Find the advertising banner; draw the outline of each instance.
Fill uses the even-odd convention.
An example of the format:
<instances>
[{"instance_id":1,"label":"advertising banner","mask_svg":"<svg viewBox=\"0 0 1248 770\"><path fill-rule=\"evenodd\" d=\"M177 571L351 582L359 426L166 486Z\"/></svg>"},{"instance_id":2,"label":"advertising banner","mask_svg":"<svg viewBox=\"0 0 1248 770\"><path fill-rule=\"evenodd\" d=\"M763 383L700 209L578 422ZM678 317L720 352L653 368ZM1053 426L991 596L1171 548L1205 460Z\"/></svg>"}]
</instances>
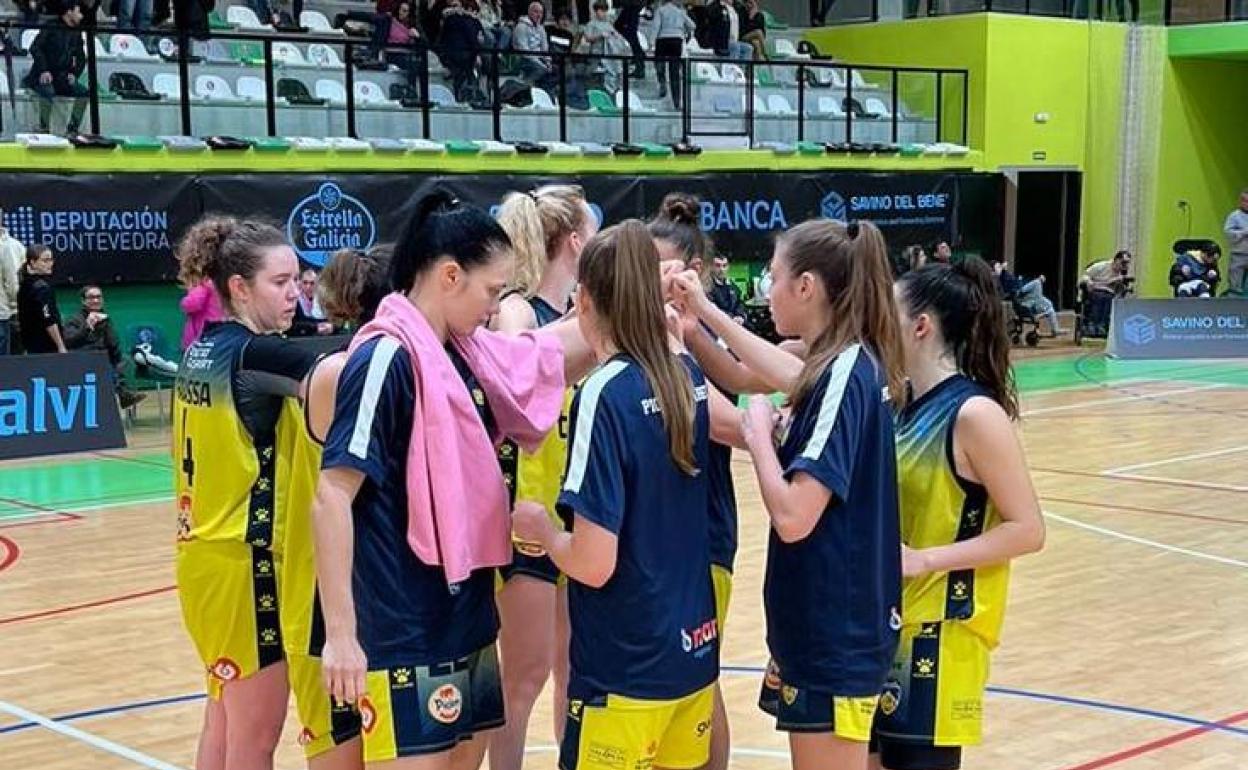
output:
<instances>
[{"instance_id":1,"label":"advertising banner","mask_svg":"<svg viewBox=\"0 0 1248 770\"><path fill-rule=\"evenodd\" d=\"M124 447L126 442L112 380L113 370L104 352L73 352L62 354L11 356L0 357L0 460L82 451Z\"/></svg>"},{"instance_id":2,"label":"advertising banner","mask_svg":"<svg viewBox=\"0 0 1248 770\"><path fill-rule=\"evenodd\" d=\"M1127 298L1114 301L1107 350L1109 355L1125 359L1235 358L1248 356L1248 299L1144 299Z\"/></svg>"}]
</instances>

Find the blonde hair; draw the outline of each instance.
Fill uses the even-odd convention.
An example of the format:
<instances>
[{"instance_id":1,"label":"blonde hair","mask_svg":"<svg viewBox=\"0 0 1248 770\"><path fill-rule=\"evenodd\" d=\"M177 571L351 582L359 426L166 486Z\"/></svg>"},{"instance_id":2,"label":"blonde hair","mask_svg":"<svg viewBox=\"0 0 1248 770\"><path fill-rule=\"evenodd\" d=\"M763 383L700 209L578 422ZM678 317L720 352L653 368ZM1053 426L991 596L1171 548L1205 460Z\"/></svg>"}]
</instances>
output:
<instances>
[{"instance_id":1,"label":"blonde hair","mask_svg":"<svg viewBox=\"0 0 1248 770\"><path fill-rule=\"evenodd\" d=\"M698 471L694 447L696 412L692 381L687 369L669 350L666 332L664 303L657 264L657 250L645 224L632 218L603 231L590 240L582 253L579 266L579 282L592 300L604 332L620 350L635 360L642 369L656 399L668 438L670 458L684 474L696 475Z\"/></svg>"},{"instance_id":2,"label":"blonde hair","mask_svg":"<svg viewBox=\"0 0 1248 770\"><path fill-rule=\"evenodd\" d=\"M497 219L510 238L515 255L513 271L508 287L529 296L535 293L547 263L555 254L563 238L584 228L589 215L587 201L581 187L573 185L546 185L529 192L511 192L504 197Z\"/></svg>"}]
</instances>

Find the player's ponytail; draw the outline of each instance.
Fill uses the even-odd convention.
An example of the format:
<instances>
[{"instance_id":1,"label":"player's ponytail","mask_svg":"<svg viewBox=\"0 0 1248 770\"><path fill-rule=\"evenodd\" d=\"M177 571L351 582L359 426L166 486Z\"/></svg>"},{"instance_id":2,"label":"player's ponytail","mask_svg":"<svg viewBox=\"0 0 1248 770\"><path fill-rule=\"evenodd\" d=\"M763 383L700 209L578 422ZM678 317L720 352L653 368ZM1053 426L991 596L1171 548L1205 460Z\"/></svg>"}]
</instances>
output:
<instances>
[{"instance_id":1,"label":"player's ponytail","mask_svg":"<svg viewBox=\"0 0 1248 770\"><path fill-rule=\"evenodd\" d=\"M590 213L582 187L571 185L546 185L529 192L512 192L505 196L498 212L498 221L511 239L516 257L509 287L531 297L536 291L548 261L556 255L563 240L584 227Z\"/></svg>"},{"instance_id":2,"label":"player's ponytail","mask_svg":"<svg viewBox=\"0 0 1248 770\"><path fill-rule=\"evenodd\" d=\"M970 256L953 266L933 264L907 274L899 280L901 300L911 318L923 313L931 314L939 325L942 337L960 372L986 389L1011 419L1018 419L1019 413L1017 389L1009 359L1009 345L1001 296L993 271L981 258Z\"/></svg>"},{"instance_id":3,"label":"player's ponytail","mask_svg":"<svg viewBox=\"0 0 1248 770\"><path fill-rule=\"evenodd\" d=\"M390 292L388 272L392 247L379 245L366 254L353 249L343 249L333 255L321 275L318 289L321 303L330 321L338 325L360 326L371 320L384 296Z\"/></svg>"},{"instance_id":4,"label":"player's ponytail","mask_svg":"<svg viewBox=\"0 0 1248 770\"><path fill-rule=\"evenodd\" d=\"M418 278L442 258L449 258L467 270L488 262L498 251L511 249L511 241L501 226L482 209L462 203L446 191L438 190L421 199L394 247L390 263L390 284L392 288L407 293L414 288Z\"/></svg>"},{"instance_id":5,"label":"player's ponytail","mask_svg":"<svg viewBox=\"0 0 1248 770\"><path fill-rule=\"evenodd\" d=\"M696 258L706 259L711 250L710 240L700 228L700 202L697 197L686 193L670 193L664 198L657 214L647 225L653 239L668 242L681 252L686 263L692 262Z\"/></svg>"},{"instance_id":6,"label":"player's ponytail","mask_svg":"<svg viewBox=\"0 0 1248 770\"><path fill-rule=\"evenodd\" d=\"M683 473L694 475L698 472L694 450L695 404L691 379L687 370L668 347L663 298L657 266L658 256L653 240L642 221L632 219L603 230L588 243L580 258L579 281L593 302L598 317L605 328L601 330L621 351L635 360L642 369L658 403L667 436L671 458Z\"/></svg>"},{"instance_id":7,"label":"player's ponytail","mask_svg":"<svg viewBox=\"0 0 1248 770\"><path fill-rule=\"evenodd\" d=\"M287 245L286 237L273 225L257 220L239 220L231 217L208 215L191 227L177 246L176 256L180 264L179 279L189 287L206 277L211 280L227 309L232 309L230 279L237 275L250 284L262 267L266 249Z\"/></svg>"}]
</instances>

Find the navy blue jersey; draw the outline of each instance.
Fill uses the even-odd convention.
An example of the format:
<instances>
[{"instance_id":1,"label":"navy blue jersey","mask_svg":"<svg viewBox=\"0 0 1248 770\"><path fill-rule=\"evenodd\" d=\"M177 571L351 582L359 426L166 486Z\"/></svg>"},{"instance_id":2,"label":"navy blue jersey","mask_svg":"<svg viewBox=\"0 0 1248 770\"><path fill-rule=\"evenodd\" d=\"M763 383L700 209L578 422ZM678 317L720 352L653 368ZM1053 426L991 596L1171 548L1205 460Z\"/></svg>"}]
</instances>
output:
<instances>
[{"instance_id":1,"label":"navy blue jersey","mask_svg":"<svg viewBox=\"0 0 1248 770\"><path fill-rule=\"evenodd\" d=\"M628 357L618 356L597 369L581 386L573 402L569 459L558 507L573 518L573 529L586 520L618 535L618 555L615 573L599 590L570 581L569 594L571 629L571 697L587 698L610 693L634 698L669 699L682 697L709 685L718 675L718 638L710 570L707 473L709 420L705 380L691 360L686 359L695 389L696 409L694 456L700 473L685 475L672 460L659 406L641 367Z\"/></svg>"},{"instance_id":2,"label":"navy blue jersey","mask_svg":"<svg viewBox=\"0 0 1248 770\"><path fill-rule=\"evenodd\" d=\"M464 582L449 587L442 567L424 564L413 553L407 541L408 505L405 477L415 398L414 376L409 357L395 340L382 336L364 343L351 355L340 377L334 419L325 442L322 468L348 467L360 471L366 478L353 503L354 535L353 585L359 639L371 669L434 664L461 657L492 643L497 637L498 622L494 601L494 569L477 570ZM456 360L461 376L471 373ZM484 411L484 397L473 400ZM471 390L477 385L468 377L465 384Z\"/></svg>"},{"instance_id":3,"label":"navy blue jersey","mask_svg":"<svg viewBox=\"0 0 1248 770\"><path fill-rule=\"evenodd\" d=\"M899 640L901 584L899 514L893 417L886 395L882 371L872 357L857 344L843 351L822 373L815 386L792 415L778 456L789 480L799 473L811 475L833 493L812 533L799 542L787 544L771 532L764 593L770 650L786 683L843 696L879 695Z\"/></svg>"}]
</instances>

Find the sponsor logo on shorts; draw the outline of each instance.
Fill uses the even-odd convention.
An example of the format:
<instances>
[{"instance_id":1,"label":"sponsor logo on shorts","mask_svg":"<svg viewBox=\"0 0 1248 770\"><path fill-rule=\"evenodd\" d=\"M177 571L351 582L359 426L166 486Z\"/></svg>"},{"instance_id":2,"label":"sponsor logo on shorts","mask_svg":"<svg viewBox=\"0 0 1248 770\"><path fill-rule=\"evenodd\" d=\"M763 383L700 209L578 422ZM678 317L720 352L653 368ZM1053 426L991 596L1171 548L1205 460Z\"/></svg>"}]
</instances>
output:
<instances>
[{"instance_id":1,"label":"sponsor logo on shorts","mask_svg":"<svg viewBox=\"0 0 1248 770\"><path fill-rule=\"evenodd\" d=\"M902 619L897 607L890 608L889 625L890 629L894 631L900 631L902 627Z\"/></svg>"},{"instance_id":2,"label":"sponsor logo on shorts","mask_svg":"<svg viewBox=\"0 0 1248 770\"><path fill-rule=\"evenodd\" d=\"M921 658L914 661L913 674L914 678L934 678L936 666L935 661L929 658Z\"/></svg>"},{"instance_id":3,"label":"sponsor logo on shorts","mask_svg":"<svg viewBox=\"0 0 1248 770\"><path fill-rule=\"evenodd\" d=\"M362 730L367 734L371 734L376 726L377 716L376 710L368 697L362 697L359 702L358 707Z\"/></svg>"},{"instance_id":4,"label":"sponsor logo on shorts","mask_svg":"<svg viewBox=\"0 0 1248 770\"><path fill-rule=\"evenodd\" d=\"M583 701L579 700L569 700L568 714L570 718L576 721L580 721L583 709Z\"/></svg>"},{"instance_id":5,"label":"sponsor logo on shorts","mask_svg":"<svg viewBox=\"0 0 1248 770\"><path fill-rule=\"evenodd\" d=\"M587 764L597 768L606 768L610 770L626 770L626 752L622 747L595 742L591 742L585 749Z\"/></svg>"},{"instance_id":6,"label":"sponsor logo on shorts","mask_svg":"<svg viewBox=\"0 0 1248 770\"><path fill-rule=\"evenodd\" d=\"M691 653L696 657L701 657L713 649L713 643L718 637L717 620L713 618L689 629L681 629L680 633L682 649L687 653Z\"/></svg>"},{"instance_id":7,"label":"sponsor logo on shorts","mask_svg":"<svg viewBox=\"0 0 1248 770\"><path fill-rule=\"evenodd\" d=\"M310 728L305 727L299 735L297 741L300 746L308 746L316 740L317 736Z\"/></svg>"},{"instance_id":8,"label":"sponsor logo on shorts","mask_svg":"<svg viewBox=\"0 0 1248 770\"><path fill-rule=\"evenodd\" d=\"M710 730L710 720L702 720L697 723L695 730L696 737L701 738L708 734Z\"/></svg>"},{"instance_id":9,"label":"sponsor logo on shorts","mask_svg":"<svg viewBox=\"0 0 1248 770\"><path fill-rule=\"evenodd\" d=\"M413 680L411 668L402 667L394 669L390 672L391 686L392 689L405 689L413 686Z\"/></svg>"},{"instance_id":10,"label":"sponsor logo on shorts","mask_svg":"<svg viewBox=\"0 0 1248 770\"><path fill-rule=\"evenodd\" d=\"M773 660L769 660L766 669L764 679L764 686L769 689L775 690L780 688L782 683L778 666Z\"/></svg>"},{"instance_id":11,"label":"sponsor logo on shorts","mask_svg":"<svg viewBox=\"0 0 1248 770\"><path fill-rule=\"evenodd\" d=\"M533 542L518 540L512 540L516 550L523 555L536 558L546 556L546 551L541 545Z\"/></svg>"},{"instance_id":12,"label":"sponsor logo on shorts","mask_svg":"<svg viewBox=\"0 0 1248 770\"><path fill-rule=\"evenodd\" d=\"M222 657L213 663L209 668L210 675L219 681L226 682L232 681L238 678L241 672L240 667L233 661L228 658Z\"/></svg>"},{"instance_id":13,"label":"sponsor logo on shorts","mask_svg":"<svg viewBox=\"0 0 1248 770\"><path fill-rule=\"evenodd\" d=\"M179 497L178 506L177 537L178 542L186 542L191 540L192 523L191 512L193 505L192 497L187 493Z\"/></svg>"},{"instance_id":14,"label":"sponsor logo on shorts","mask_svg":"<svg viewBox=\"0 0 1248 770\"><path fill-rule=\"evenodd\" d=\"M798 688L788 685L784 685L781 689L781 695L783 700L786 705L792 706L797 699L799 692Z\"/></svg>"},{"instance_id":15,"label":"sponsor logo on shorts","mask_svg":"<svg viewBox=\"0 0 1248 770\"><path fill-rule=\"evenodd\" d=\"M894 680L890 680L885 683L880 699L879 704L880 712L886 716L890 716L895 713L901 702L903 692L900 683Z\"/></svg>"},{"instance_id":16,"label":"sponsor logo on shorts","mask_svg":"<svg viewBox=\"0 0 1248 770\"><path fill-rule=\"evenodd\" d=\"M430 715L437 721L443 724L451 724L458 720L462 712L463 700L460 690L452 684L447 684L439 687L432 693L427 704Z\"/></svg>"}]
</instances>

